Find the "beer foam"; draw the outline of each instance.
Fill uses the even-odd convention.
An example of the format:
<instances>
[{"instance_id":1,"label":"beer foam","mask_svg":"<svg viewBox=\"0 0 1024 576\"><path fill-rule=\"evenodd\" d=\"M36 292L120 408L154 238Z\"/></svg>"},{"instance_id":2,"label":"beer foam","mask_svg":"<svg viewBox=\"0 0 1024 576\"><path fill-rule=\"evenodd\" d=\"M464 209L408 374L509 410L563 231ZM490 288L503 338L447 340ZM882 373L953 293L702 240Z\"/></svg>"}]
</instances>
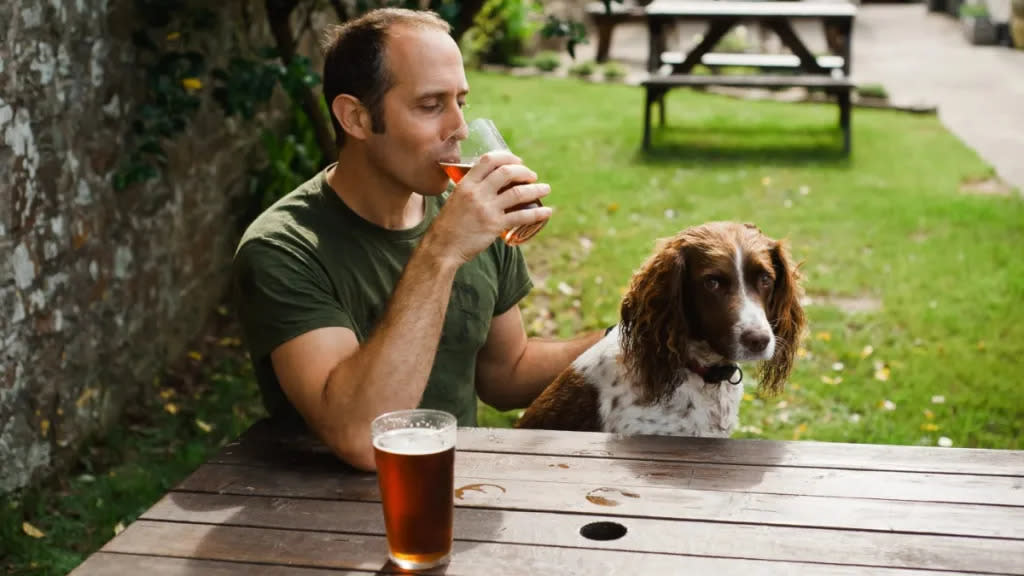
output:
<instances>
[{"instance_id":1,"label":"beer foam","mask_svg":"<svg viewBox=\"0 0 1024 576\"><path fill-rule=\"evenodd\" d=\"M375 438L373 443L375 447L381 450L396 454L407 455L428 455L448 450L454 446L455 435L450 431L446 433L439 430L409 428L389 431L381 434Z\"/></svg>"}]
</instances>

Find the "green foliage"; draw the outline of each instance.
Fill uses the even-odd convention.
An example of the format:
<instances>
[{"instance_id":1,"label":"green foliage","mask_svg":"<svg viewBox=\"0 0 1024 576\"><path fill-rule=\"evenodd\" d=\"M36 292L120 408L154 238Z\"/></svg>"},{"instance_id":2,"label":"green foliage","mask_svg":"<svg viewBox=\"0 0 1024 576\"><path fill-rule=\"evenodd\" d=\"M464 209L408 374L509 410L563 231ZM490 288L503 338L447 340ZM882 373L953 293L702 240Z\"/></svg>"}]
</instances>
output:
<instances>
[{"instance_id":1,"label":"green foliage","mask_svg":"<svg viewBox=\"0 0 1024 576\"><path fill-rule=\"evenodd\" d=\"M589 77L595 72L595 63L588 61L583 62L579 62L571 66L569 70L570 74L583 78Z\"/></svg>"},{"instance_id":2,"label":"green foliage","mask_svg":"<svg viewBox=\"0 0 1024 576\"><path fill-rule=\"evenodd\" d=\"M464 35L461 43L465 61L471 66L478 66L484 63L510 65L517 56L521 56L526 45L538 28L533 15L541 12L541 5L530 0L487 0L475 17L473 26Z\"/></svg>"},{"instance_id":3,"label":"green foliage","mask_svg":"<svg viewBox=\"0 0 1024 576\"><path fill-rule=\"evenodd\" d=\"M606 80L613 81L619 80L625 77L627 72L626 68L620 63L613 61L608 61L603 68L603 75Z\"/></svg>"},{"instance_id":4,"label":"green foliage","mask_svg":"<svg viewBox=\"0 0 1024 576\"><path fill-rule=\"evenodd\" d=\"M188 48L188 40L193 32L207 30L216 24L214 14L202 4L185 0L135 0L136 13L142 17L145 26L135 30L132 37L138 54L140 67L145 69L145 101L132 120L131 145L113 177L114 188L119 190L155 177L167 160L162 145L163 141L183 132L201 101L199 94L206 69L206 59L204 54Z\"/></svg>"},{"instance_id":5,"label":"green foliage","mask_svg":"<svg viewBox=\"0 0 1024 576\"><path fill-rule=\"evenodd\" d=\"M588 43L586 26L580 21L562 19L553 15L549 15L544 25L541 29L542 36L546 38L566 38L566 50L574 60L576 45Z\"/></svg>"},{"instance_id":6,"label":"green foliage","mask_svg":"<svg viewBox=\"0 0 1024 576\"><path fill-rule=\"evenodd\" d=\"M959 14L961 18L981 18L989 16L989 12L987 6L983 3L962 3L959 8Z\"/></svg>"},{"instance_id":7,"label":"green foliage","mask_svg":"<svg viewBox=\"0 0 1024 576\"><path fill-rule=\"evenodd\" d=\"M541 71L550 72L555 70L560 66L561 62L559 55L557 53L550 51L541 51L533 60L533 65Z\"/></svg>"},{"instance_id":8,"label":"green foliage","mask_svg":"<svg viewBox=\"0 0 1024 576\"><path fill-rule=\"evenodd\" d=\"M888 97L888 93L883 85L876 83L869 83L857 86L856 90L859 95L864 97L883 98L883 99Z\"/></svg>"},{"instance_id":9,"label":"green foliage","mask_svg":"<svg viewBox=\"0 0 1024 576\"><path fill-rule=\"evenodd\" d=\"M215 14L201 2L185 0L136 0L136 8L144 24L133 35L147 79L144 101L132 123L131 145L113 179L115 189L120 190L156 177L167 161L162 143L183 133L200 105L207 78L212 82L212 96L227 116L238 116L251 121L259 108L269 101L276 86L281 86L294 102L300 101L302 91L321 82L319 76L313 71L310 59L297 54L287 67L282 64L275 47L265 47L255 59L235 55L230 58L226 67L213 69L207 76L207 59L203 53L186 48L189 39L195 32L208 30L217 24Z\"/></svg>"}]
</instances>

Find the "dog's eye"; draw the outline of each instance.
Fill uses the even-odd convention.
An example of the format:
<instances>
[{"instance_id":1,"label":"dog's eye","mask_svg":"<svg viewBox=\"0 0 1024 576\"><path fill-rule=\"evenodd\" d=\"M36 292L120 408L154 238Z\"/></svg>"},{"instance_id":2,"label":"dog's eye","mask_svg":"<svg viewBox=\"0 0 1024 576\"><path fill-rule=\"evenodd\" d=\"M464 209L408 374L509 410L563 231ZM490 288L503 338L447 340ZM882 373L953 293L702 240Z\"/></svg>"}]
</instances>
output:
<instances>
[{"instance_id":1,"label":"dog's eye","mask_svg":"<svg viewBox=\"0 0 1024 576\"><path fill-rule=\"evenodd\" d=\"M759 286L763 288L771 287L775 280L767 273L763 273L758 277Z\"/></svg>"},{"instance_id":2,"label":"dog's eye","mask_svg":"<svg viewBox=\"0 0 1024 576\"><path fill-rule=\"evenodd\" d=\"M718 279L714 278L706 278L704 281L704 285L706 289L713 292L719 289L720 283Z\"/></svg>"}]
</instances>

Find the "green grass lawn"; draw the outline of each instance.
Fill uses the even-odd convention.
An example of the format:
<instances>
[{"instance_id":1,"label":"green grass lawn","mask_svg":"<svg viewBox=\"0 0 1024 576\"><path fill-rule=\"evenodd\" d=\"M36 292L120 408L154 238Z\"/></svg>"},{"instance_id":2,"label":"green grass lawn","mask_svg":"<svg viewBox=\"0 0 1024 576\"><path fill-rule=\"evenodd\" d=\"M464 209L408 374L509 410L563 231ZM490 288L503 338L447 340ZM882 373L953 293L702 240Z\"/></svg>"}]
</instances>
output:
<instances>
[{"instance_id":1,"label":"green grass lawn","mask_svg":"<svg viewBox=\"0 0 1024 576\"><path fill-rule=\"evenodd\" d=\"M1024 403L1019 374L1024 354L1024 210L1019 196L983 196L960 193L963 180L991 176L990 168L931 117L870 110L854 111L854 155L843 159L835 106L749 102L678 90L668 95L668 127L655 133L653 154L640 155L642 93L637 87L472 74L469 116L492 116L515 151L552 186L553 221L524 247L538 288L524 303L524 317L531 335L566 335L615 323L622 290L659 238L712 219L753 221L771 236L788 238L806 276L810 333L790 385L781 397L765 400L749 395L741 413L742 437L934 445L943 437L957 447L1021 448ZM0 509L0 567L9 574L65 574L262 413L252 375L236 344L237 328L216 321L187 358L160 379L156 404L135 414L105 438L82 452L79 467L50 484L9 497ZM516 415L484 409L480 425L508 425ZM42 532L40 539L24 534L23 521Z\"/></svg>"},{"instance_id":2,"label":"green grass lawn","mask_svg":"<svg viewBox=\"0 0 1024 576\"><path fill-rule=\"evenodd\" d=\"M640 154L642 95L636 87L474 75L468 115L492 116L515 152L552 185L553 220L539 236L524 246L533 274L543 281L523 305L530 333L565 335L614 323L623 287L653 247L655 239L706 221L721 219L756 222L768 235L789 238L794 256L803 263L811 333L785 395L765 401L750 394L741 414L742 436L789 439L935 445L944 436L955 446L1021 448L1024 396L1018 381L1024 344L1024 209L1020 197L968 195L959 190L965 179L991 176L991 169L932 117L873 110L855 110L853 156L843 159L835 106L740 101L696 92L674 91L668 95L666 128L655 132L653 153ZM506 426L515 416L485 410L480 422Z\"/></svg>"}]
</instances>

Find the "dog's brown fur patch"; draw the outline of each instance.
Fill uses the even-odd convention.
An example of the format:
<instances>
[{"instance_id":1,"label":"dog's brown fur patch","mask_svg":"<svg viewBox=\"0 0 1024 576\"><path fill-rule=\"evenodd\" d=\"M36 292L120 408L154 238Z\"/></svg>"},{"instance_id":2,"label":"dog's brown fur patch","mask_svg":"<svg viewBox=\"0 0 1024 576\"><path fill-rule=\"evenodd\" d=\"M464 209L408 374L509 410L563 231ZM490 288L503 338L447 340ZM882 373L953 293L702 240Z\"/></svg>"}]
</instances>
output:
<instances>
[{"instance_id":1,"label":"dog's brown fur patch","mask_svg":"<svg viewBox=\"0 0 1024 576\"><path fill-rule=\"evenodd\" d=\"M597 390L586 382L582 375L569 368L561 373L530 406L516 424L516 428L586 431L601 431L601 423L598 404L599 400Z\"/></svg>"}]
</instances>

